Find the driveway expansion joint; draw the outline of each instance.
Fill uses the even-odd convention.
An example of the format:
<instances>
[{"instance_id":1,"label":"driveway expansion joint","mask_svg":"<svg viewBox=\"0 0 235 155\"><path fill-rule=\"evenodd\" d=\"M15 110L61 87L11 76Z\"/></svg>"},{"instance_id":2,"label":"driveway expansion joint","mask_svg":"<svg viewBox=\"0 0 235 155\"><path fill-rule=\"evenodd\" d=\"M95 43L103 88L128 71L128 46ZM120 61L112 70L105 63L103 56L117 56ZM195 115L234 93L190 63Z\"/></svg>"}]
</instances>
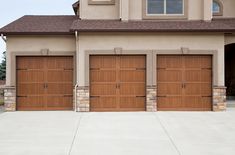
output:
<instances>
[{"instance_id":1,"label":"driveway expansion joint","mask_svg":"<svg viewBox=\"0 0 235 155\"><path fill-rule=\"evenodd\" d=\"M72 155L71 154L74 144L76 137L78 137L79 131L79 129L83 115L83 112L80 116L78 121L76 127L73 138L71 145L69 149L68 155Z\"/></svg>"},{"instance_id":2,"label":"driveway expansion joint","mask_svg":"<svg viewBox=\"0 0 235 155\"><path fill-rule=\"evenodd\" d=\"M161 120L156 113L153 113L155 118L157 119L155 120L158 120L160 124L167 136L174 147L178 154L178 155L182 155L180 151L174 141L170 134L167 130L165 126L164 125Z\"/></svg>"}]
</instances>

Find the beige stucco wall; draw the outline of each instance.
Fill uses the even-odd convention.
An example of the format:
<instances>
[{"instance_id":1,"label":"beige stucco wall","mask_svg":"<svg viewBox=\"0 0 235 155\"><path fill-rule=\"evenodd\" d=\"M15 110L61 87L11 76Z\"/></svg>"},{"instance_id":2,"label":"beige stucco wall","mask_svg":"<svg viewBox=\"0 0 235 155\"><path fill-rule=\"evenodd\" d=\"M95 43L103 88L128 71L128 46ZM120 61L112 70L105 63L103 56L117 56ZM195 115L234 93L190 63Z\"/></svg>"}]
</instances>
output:
<instances>
[{"instance_id":1,"label":"beige stucco wall","mask_svg":"<svg viewBox=\"0 0 235 155\"><path fill-rule=\"evenodd\" d=\"M86 60L86 51L114 51L115 48L130 52L133 54L141 52L147 52L148 55L153 53L153 57L157 54L181 54L181 48L185 48L192 52L189 54L195 54L195 51L204 54L214 54L214 70L213 68L214 75L213 84L217 86L224 86L224 44L235 38L225 36L222 34L179 34L147 33L79 33L77 59L80 60L76 62L77 78L77 82L81 86L86 86L90 83L87 83L89 77L86 76L89 71L86 67L88 62ZM17 54L32 55L44 55L43 49L49 49L49 54L53 55L70 54L76 51L76 44L74 36L23 36L19 37L15 36L8 36L7 41L7 79L6 84L9 86L15 86L15 59L13 59L13 55Z\"/></svg>"},{"instance_id":2,"label":"beige stucco wall","mask_svg":"<svg viewBox=\"0 0 235 155\"><path fill-rule=\"evenodd\" d=\"M235 0L219 0L222 2L223 6L223 17L235 17L235 8L234 10L235 4Z\"/></svg>"},{"instance_id":3,"label":"beige stucco wall","mask_svg":"<svg viewBox=\"0 0 235 155\"><path fill-rule=\"evenodd\" d=\"M70 55L73 51L75 53L76 49L75 42L76 44L75 37L75 36L70 35L72 36L8 36L7 38L7 42L6 47L7 51L6 56L7 60L6 83L7 86L15 86L15 79L14 75L15 69L15 60L13 56L13 55L17 54L28 55L43 55L46 53L42 51L47 51L48 49L49 53L47 54L59 55L69 53Z\"/></svg>"},{"instance_id":4,"label":"beige stucco wall","mask_svg":"<svg viewBox=\"0 0 235 155\"><path fill-rule=\"evenodd\" d=\"M230 34L232 35L225 35L225 45L232 44L234 44L235 42L235 35L233 34L234 35Z\"/></svg>"},{"instance_id":5,"label":"beige stucco wall","mask_svg":"<svg viewBox=\"0 0 235 155\"><path fill-rule=\"evenodd\" d=\"M78 64L79 74L77 72L78 81L80 86L86 86L90 83L86 82L89 77L86 77L87 73L86 55L86 51L114 51L115 48L122 48L123 51L131 51L135 54L135 51L147 51L151 52L164 54L164 51L172 51L172 54L183 54L179 52L182 47L190 49L188 50L196 51L207 54L207 49L209 54L213 51L214 53L214 60L213 64L214 68L214 75L213 84L219 86L224 86L224 34L219 34L215 35L209 34L199 35L201 34L152 34L143 33L135 34L131 33L127 34L111 34L113 33L106 34L102 33L90 34L81 33L79 36L79 55L78 53L79 60Z\"/></svg>"},{"instance_id":6,"label":"beige stucco wall","mask_svg":"<svg viewBox=\"0 0 235 155\"><path fill-rule=\"evenodd\" d=\"M143 14L143 0L129 0L129 9L126 9L124 6L122 10L121 8L120 10L119 3L120 0L116 0L116 4L114 5L88 5L88 0L81 0L80 18L85 19L118 19L123 16L125 20L127 15L128 16L130 20L142 20ZM185 0L188 1L188 19L191 20L210 20L212 14L211 11L211 7L207 7L212 5L212 0ZM127 0L122 0L124 4L125 2L126 4ZM120 15L120 11L121 9L121 13ZM203 7L206 6L205 8ZM124 15L123 13L124 10Z\"/></svg>"},{"instance_id":7,"label":"beige stucco wall","mask_svg":"<svg viewBox=\"0 0 235 155\"><path fill-rule=\"evenodd\" d=\"M90 5L88 4L88 0L81 0L80 3L80 18L83 19L119 19L120 17L119 10L119 0L116 0L116 1L115 5Z\"/></svg>"}]
</instances>

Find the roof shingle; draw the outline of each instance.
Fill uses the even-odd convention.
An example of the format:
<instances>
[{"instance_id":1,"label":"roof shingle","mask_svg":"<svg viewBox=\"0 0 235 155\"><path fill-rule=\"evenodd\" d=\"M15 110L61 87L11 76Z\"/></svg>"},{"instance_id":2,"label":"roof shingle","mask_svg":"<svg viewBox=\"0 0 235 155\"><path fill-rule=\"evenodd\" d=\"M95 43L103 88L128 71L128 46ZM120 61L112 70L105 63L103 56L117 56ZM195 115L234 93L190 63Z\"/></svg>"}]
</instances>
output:
<instances>
[{"instance_id":1,"label":"roof shingle","mask_svg":"<svg viewBox=\"0 0 235 155\"><path fill-rule=\"evenodd\" d=\"M74 21L71 27L71 30L74 31L76 30L80 32L134 32L206 32L230 32L230 31L234 32L235 30L235 19L226 20L212 20L211 22L205 21L134 21L122 22L118 20L79 20L79 19Z\"/></svg>"},{"instance_id":2,"label":"roof shingle","mask_svg":"<svg viewBox=\"0 0 235 155\"><path fill-rule=\"evenodd\" d=\"M0 29L0 33L6 35L10 35L14 34L18 35L29 34L71 34L75 31L82 32L218 32L229 33L235 32L235 18L214 19L211 21L158 21L150 20L152 21L147 20L143 21L133 21L123 22L119 20L81 20L78 16L73 15L69 16L24 16Z\"/></svg>"},{"instance_id":3,"label":"roof shingle","mask_svg":"<svg viewBox=\"0 0 235 155\"><path fill-rule=\"evenodd\" d=\"M0 29L0 33L5 34L36 34L40 33L55 34L66 34L71 33L70 30L70 28L74 20L75 20L79 17L75 16L24 16Z\"/></svg>"}]
</instances>

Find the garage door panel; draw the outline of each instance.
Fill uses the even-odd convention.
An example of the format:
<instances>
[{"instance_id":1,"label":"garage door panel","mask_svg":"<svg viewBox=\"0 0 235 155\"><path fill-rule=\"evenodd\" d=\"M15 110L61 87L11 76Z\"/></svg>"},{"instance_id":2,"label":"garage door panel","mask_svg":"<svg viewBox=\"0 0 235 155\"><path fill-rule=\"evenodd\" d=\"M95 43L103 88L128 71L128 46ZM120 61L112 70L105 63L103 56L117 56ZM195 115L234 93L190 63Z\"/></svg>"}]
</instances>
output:
<instances>
[{"instance_id":1,"label":"garage door panel","mask_svg":"<svg viewBox=\"0 0 235 155\"><path fill-rule=\"evenodd\" d=\"M133 83L135 84L131 83L132 84L124 83L126 84L121 84L120 87L120 95L128 95L141 96L145 96L146 92L145 94L145 84L143 83Z\"/></svg>"},{"instance_id":2,"label":"garage door panel","mask_svg":"<svg viewBox=\"0 0 235 155\"><path fill-rule=\"evenodd\" d=\"M17 94L20 95L40 95L44 94L44 84L40 83L26 83L24 84L18 84L17 90Z\"/></svg>"},{"instance_id":3,"label":"garage door panel","mask_svg":"<svg viewBox=\"0 0 235 155\"><path fill-rule=\"evenodd\" d=\"M37 108L44 109L44 106L45 100L43 96L31 96L33 97L27 96L29 97L18 97L17 100L17 110L23 109L27 108L27 110L33 109L36 110Z\"/></svg>"},{"instance_id":4,"label":"garage door panel","mask_svg":"<svg viewBox=\"0 0 235 155\"><path fill-rule=\"evenodd\" d=\"M201 57L199 56L185 56L185 68L201 68Z\"/></svg>"},{"instance_id":5,"label":"garage door panel","mask_svg":"<svg viewBox=\"0 0 235 155\"><path fill-rule=\"evenodd\" d=\"M91 92L91 96L95 96L106 95L116 95L116 84L92 84L91 90L90 94Z\"/></svg>"},{"instance_id":6,"label":"garage door panel","mask_svg":"<svg viewBox=\"0 0 235 155\"><path fill-rule=\"evenodd\" d=\"M90 67L91 69L100 68L106 69L109 68L116 68L116 57L114 56L91 56L90 59Z\"/></svg>"},{"instance_id":7,"label":"garage door panel","mask_svg":"<svg viewBox=\"0 0 235 155\"><path fill-rule=\"evenodd\" d=\"M17 57L17 70L24 69L43 69L44 67L44 59L43 59L40 57Z\"/></svg>"},{"instance_id":8,"label":"garage door panel","mask_svg":"<svg viewBox=\"0 0 235 155\"><path fill-rule=\"evenodd\" d=\"M90 100L90 104L92 112L94 110L96 110L101 111L109 109L109 110L113 109L113 110L117 108L116 97L91 97Z\"/></svg>"},{"instance_id":9,"label":"garage door panel","mask_svg":"<svg viewBox=\"0 0 235 155\"><path fill-rule=\"evenodd\" d=\"M201 110L205 109L210 110L211 108L211 104L212 100L211 97L205 97L195 96L191 96L189 97L184 97L183 100L184 98L183 102L184 106L181 108L190 109Z\"/></svg>"},{"instance_id":10,"label":"garage door panel","mask_svg":"<svg viewBox=\"0 0 235 155\"><path fill-rule=\"evenodd\" d=\"M47 90L47 94L65 94L63 95L68 94L73 94L73 87L71 83L48 83Z\"/></svg>"},{"instance_id":11,"label":"garage door panel","mask_svg":"<svg viewBox=\"0 0 235 155\"><path fill-rule=\"evenodd\" d=\"M130 110L132 109L143 110L141 111L145 110L145 97L120 97L120 108L123 109L128 109L126 110L130 109Z\"/></svg>"},{"instance_id":12,"label":"garage door panel","mask_svg":"<svg viewBox=\"0 0 235 155\"><path fill-rule=\"evenodd\" d=\"M170 70L158 69L157 73L157 77L159 82L181 82L182 78L182 71L180 70Z\"/></svg>"},{"instance_id":13,"label":"garage door panel","mask_svg":"<svg viewBox=\"0 0 235 155\"><path fill-rule=\"evenodd\" d=\"M71 94L71 96L59 96L53 95L55 96L48 96L47 99L47 108L50 109L63 109L72 110L73 104L72 105L73 101L72 102L73 98Z\"/></svg>"},{"instance_id":14,"label":"garage door panel","mask_svg":"<svg viewBox=\"0 0 235 155\"><path fill-rule=\"evenodd\" d=\"M201 70L186 70L185 73L185 80L188 82L200 82L201 80L201 75L202 77L201 72Z\"/></svg>"},{"instance_id":15,"label":"garage door panel","mask_svg":"<svg viewBox=\"0 0 235 155\"><path fill-rule=\"evenodd\" d=\"M91 110L94 111L137 111L145 109L145 101L141 98L145 99L146 93L145 94L146 88L145 82L146 78L146 67L145 56L90 56L90 82L91 86L90 90L90 94ZM134 99L139 96L141 99Z\"/></svg>"},{"instance_id":16,"label":"garage door panel","mask_svg":"<svg viewBox=\"0 0 235 155\"><path fill-rule=\"evenodd\" d=\"M91 82L116 82L116 71L114 70L91 70L90 73L91 74L90 79Z\"/></svg>"},{"instance_id":17,"label":"garage door panel","mask_svg":"<svg viewBox=\"0 0 235 155\"><path fill-rule=\"evenodd\" d=\"M201 68L207 68L211 70L212 68L212 61L211 57L205 56L201 56L201 60L200 65L201 63Z\"/></svg>"},{"instance_id":18,"label":"garage door panel","mask_svg":"<svg viewBox=\"0 0 235 155\"><path fill-rule=\"evenodd\" d=\"M121 70L120 73L120 82L141 82L145 81L145 70Z\"/></svg>"},{"instance_id":19,"label":"garage door panel","mask_svg":"<svg viewBox=\"0 0 235 155\"><path fill-rule=\"evenodd\" d=\"M50 82L70 82L70 84L73 80L73 71L71 70L66 70L60 71L56 70L52 70L48 72L47 75L47 81Z\"/></svg>"},{"instance_id":20,"label":"garage door panel","mask_svg":"<svg viewBox=\"0 0 235 155\"><path fill-rule=\"evenodd\" d=\"M158 89L157 91L158 95L182 95L182 88L181 83L159 83L158 85Z\"/></svg>"},{"instance_id":21,"label":"garage door panel","mask_svg":"<svg viewBox=\"0 0 235 155\"><path fill-rule=\"evenodd\" d=\"M17 109L20 110L71 110L73 106L72 107L73 100L72 102L73 88L73 57L56 57L17 57L17 101ZM49 104L47 103L48 99L50 101Z\"/></svg>"},{"instance_id":22,"label":"garage door panel","mask_svg":"<svg viewBox=\"0 0 235 155\"><path fill-rule=\"evenodd\" d=\"M201 83L201 87L202 95L205 96L212 96L212 87L211 83L203 83L202 85Z\"/></svg>"},{"instance_id":23,"label":"garage door panel","mask_svg":"<svg viewBox=\"0 0 235 155\"><path fill-rule=\"evenodd\" d=\"M212 70L210 69L204 69L206 70L202 70L201 73L201 81L203 82L207 82L212 83Z\"/></svg>"},{"instance_id":24,"label":"garage door panel","mask_svg":"<svg viewBox=\"0 0 235 155\"><path fill-rule=\"evenodd\" d=\"M157 65L158 69L162 68L175 69L181 69L183 65L182 58L176 58L179 56L159 56L161 57L157 59Z\"/></svg>"},{"instance_id":25,"label":"garage door panel","mask_svg":"<svg viewBox=\"0 0 235 155\"><path fill-rule=\"evenodd\" d=\"M201 95L201 84L199 83L200 84L196 83L186 83L185 90L185 94L188 95Z\"/></svg>"},{"instance_id":26,"label":"garage door panel","mask_svg":"<svg viewBox=\"0 0 235 155\"><path fill-rule=\"evenodd\" d=\"M71 57L47 57L46 60L46 65L47 69L73 69L73 58Z\"/></svg>"},{"instance_id":27,"label":"garage door panel","mask_svg":"<svg viewBox=\"0 0 235 155\"><path fill-rule=\"evenodd\" d=\"M158 60L157 67L157 90L158 100L157 98L158 109L163 110L211 110L212 100L212 66L211 62L212 62L211 56L193 56L157 56ZM174 76L178 80L177 84L173 82L166 76ZM179 70L182 71L177 73L182 75L181 76L177 75L172 68L172 66L182 67L174 70ZM166 71L169 71L168 75L166 75ZM175 99L176 101L172 100Z\"/></svg>"},{"instance_id":28,"label":"garage door panel","mask_svg":"<svg viewBox=\"0 0 235 155\"><path fill-rule=\"evenodd\" d=\"M165 110L170 109L168 110L173 110L177 108L182 106L182 99L181 97L177 97L173 96L175 97L157 97L157 104L159 108L157 109L160 110Z\"/></svg>"},{"instance_id":29,"label":"garage door panel","mask_svg":"<svg viewBox=\"0 0 235 155\"><path fill-rule=\"evenodd\" d=\"M145 69L146 65L145 60L145 56L120 56L120 66L121 70L123 68L134 68L143 69L141 68Z\"/></svg>"},{"instance_id":30,"label":"garage door panel","mask_svg":"<svg viewBox=\"0 0 235 155\"><path fill-rule=\"evenodd\" d=\"M44 82L45 80L44 76L44 72L42 71L32 71L24 70L20 70L18 71L17 72L17 78L18 82L22 83L23 82Z\"/></svg>"}]
</instances>

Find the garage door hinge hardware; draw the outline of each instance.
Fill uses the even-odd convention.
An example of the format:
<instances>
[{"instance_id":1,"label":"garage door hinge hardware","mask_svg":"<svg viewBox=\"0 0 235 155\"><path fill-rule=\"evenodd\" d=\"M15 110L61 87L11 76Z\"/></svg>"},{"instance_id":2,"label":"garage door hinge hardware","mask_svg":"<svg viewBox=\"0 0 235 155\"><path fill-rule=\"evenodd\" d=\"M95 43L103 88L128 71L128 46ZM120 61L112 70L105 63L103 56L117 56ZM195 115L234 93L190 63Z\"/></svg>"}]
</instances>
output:
<instances>
[{"instance_id":1,"label":"garage door hinge hardware","mask_svg":"<svg viewBox=\"0 0 235 155\"><path fill-rule=\"evenodd\" d=\"M100 98L100 96L90 96L90 98Z\"/></svg>"},{"instance_id":2,"label":"garage door hinge hardware","mask_svg":"<svg viewBox=\"0 0 235 155\"><path fill-rule=\"evenodd\" d=\"M74 70L71 68L64 68L64 70Z\"/></svg>"},{"instance_id":3,"label":"garage door hinge hardware","mask_svg":"<svg viewBox=\"0 0 235 155\"><path fill-rule=\"evenodd\" d=\"M144 96L135 96L138 98L142 98L146 96Z\"/></svg>"},{"instance_id":4,"label":"garage door hinge hardware","mask_svg":"<svg viewBox=\"0 0 235 155\"><path fill-rule=\"evenodd\" d=\"M200 68L203 70L211 70L211 68Z\"/></svg>"},{"instance_id":5,"label":"garage door hinge hardware","mask_svg":"<svg viewBox=\"0 0 235 155\"><path fill-rule=\"evenodd\" d=\"M159 97L168 97L166 96L156 96Z\"/></svg>"},{"instance_id":6,"label":"garage door hinge hardware","mask_svg":"<svg viewBox=\"0 0 235 155\"><path fill-rule=\"evenodd\" d=\"M29 70L26 68L22 69L24 68L20 69L16 69L19 70Z\"/></svg>"},{"instance_id":7,"label":"garage door hinge hardware","mask_svg":"<svg viewBox=\"0 0 235 155\"><path fill-rule=\"evenodd\" d=\"M100 68L92 68L89 70L100 70Z\"/></svg>"},{"instance_id":8,"label":"garage door hinge hardware","mask_svg":"<svg viewBox=\"0 0 235 155\"><path fill-rule=\"evenodd\" d=\"M73 95L64 95L64 97L73 97Z\"/></svg>"}]
</instances>

